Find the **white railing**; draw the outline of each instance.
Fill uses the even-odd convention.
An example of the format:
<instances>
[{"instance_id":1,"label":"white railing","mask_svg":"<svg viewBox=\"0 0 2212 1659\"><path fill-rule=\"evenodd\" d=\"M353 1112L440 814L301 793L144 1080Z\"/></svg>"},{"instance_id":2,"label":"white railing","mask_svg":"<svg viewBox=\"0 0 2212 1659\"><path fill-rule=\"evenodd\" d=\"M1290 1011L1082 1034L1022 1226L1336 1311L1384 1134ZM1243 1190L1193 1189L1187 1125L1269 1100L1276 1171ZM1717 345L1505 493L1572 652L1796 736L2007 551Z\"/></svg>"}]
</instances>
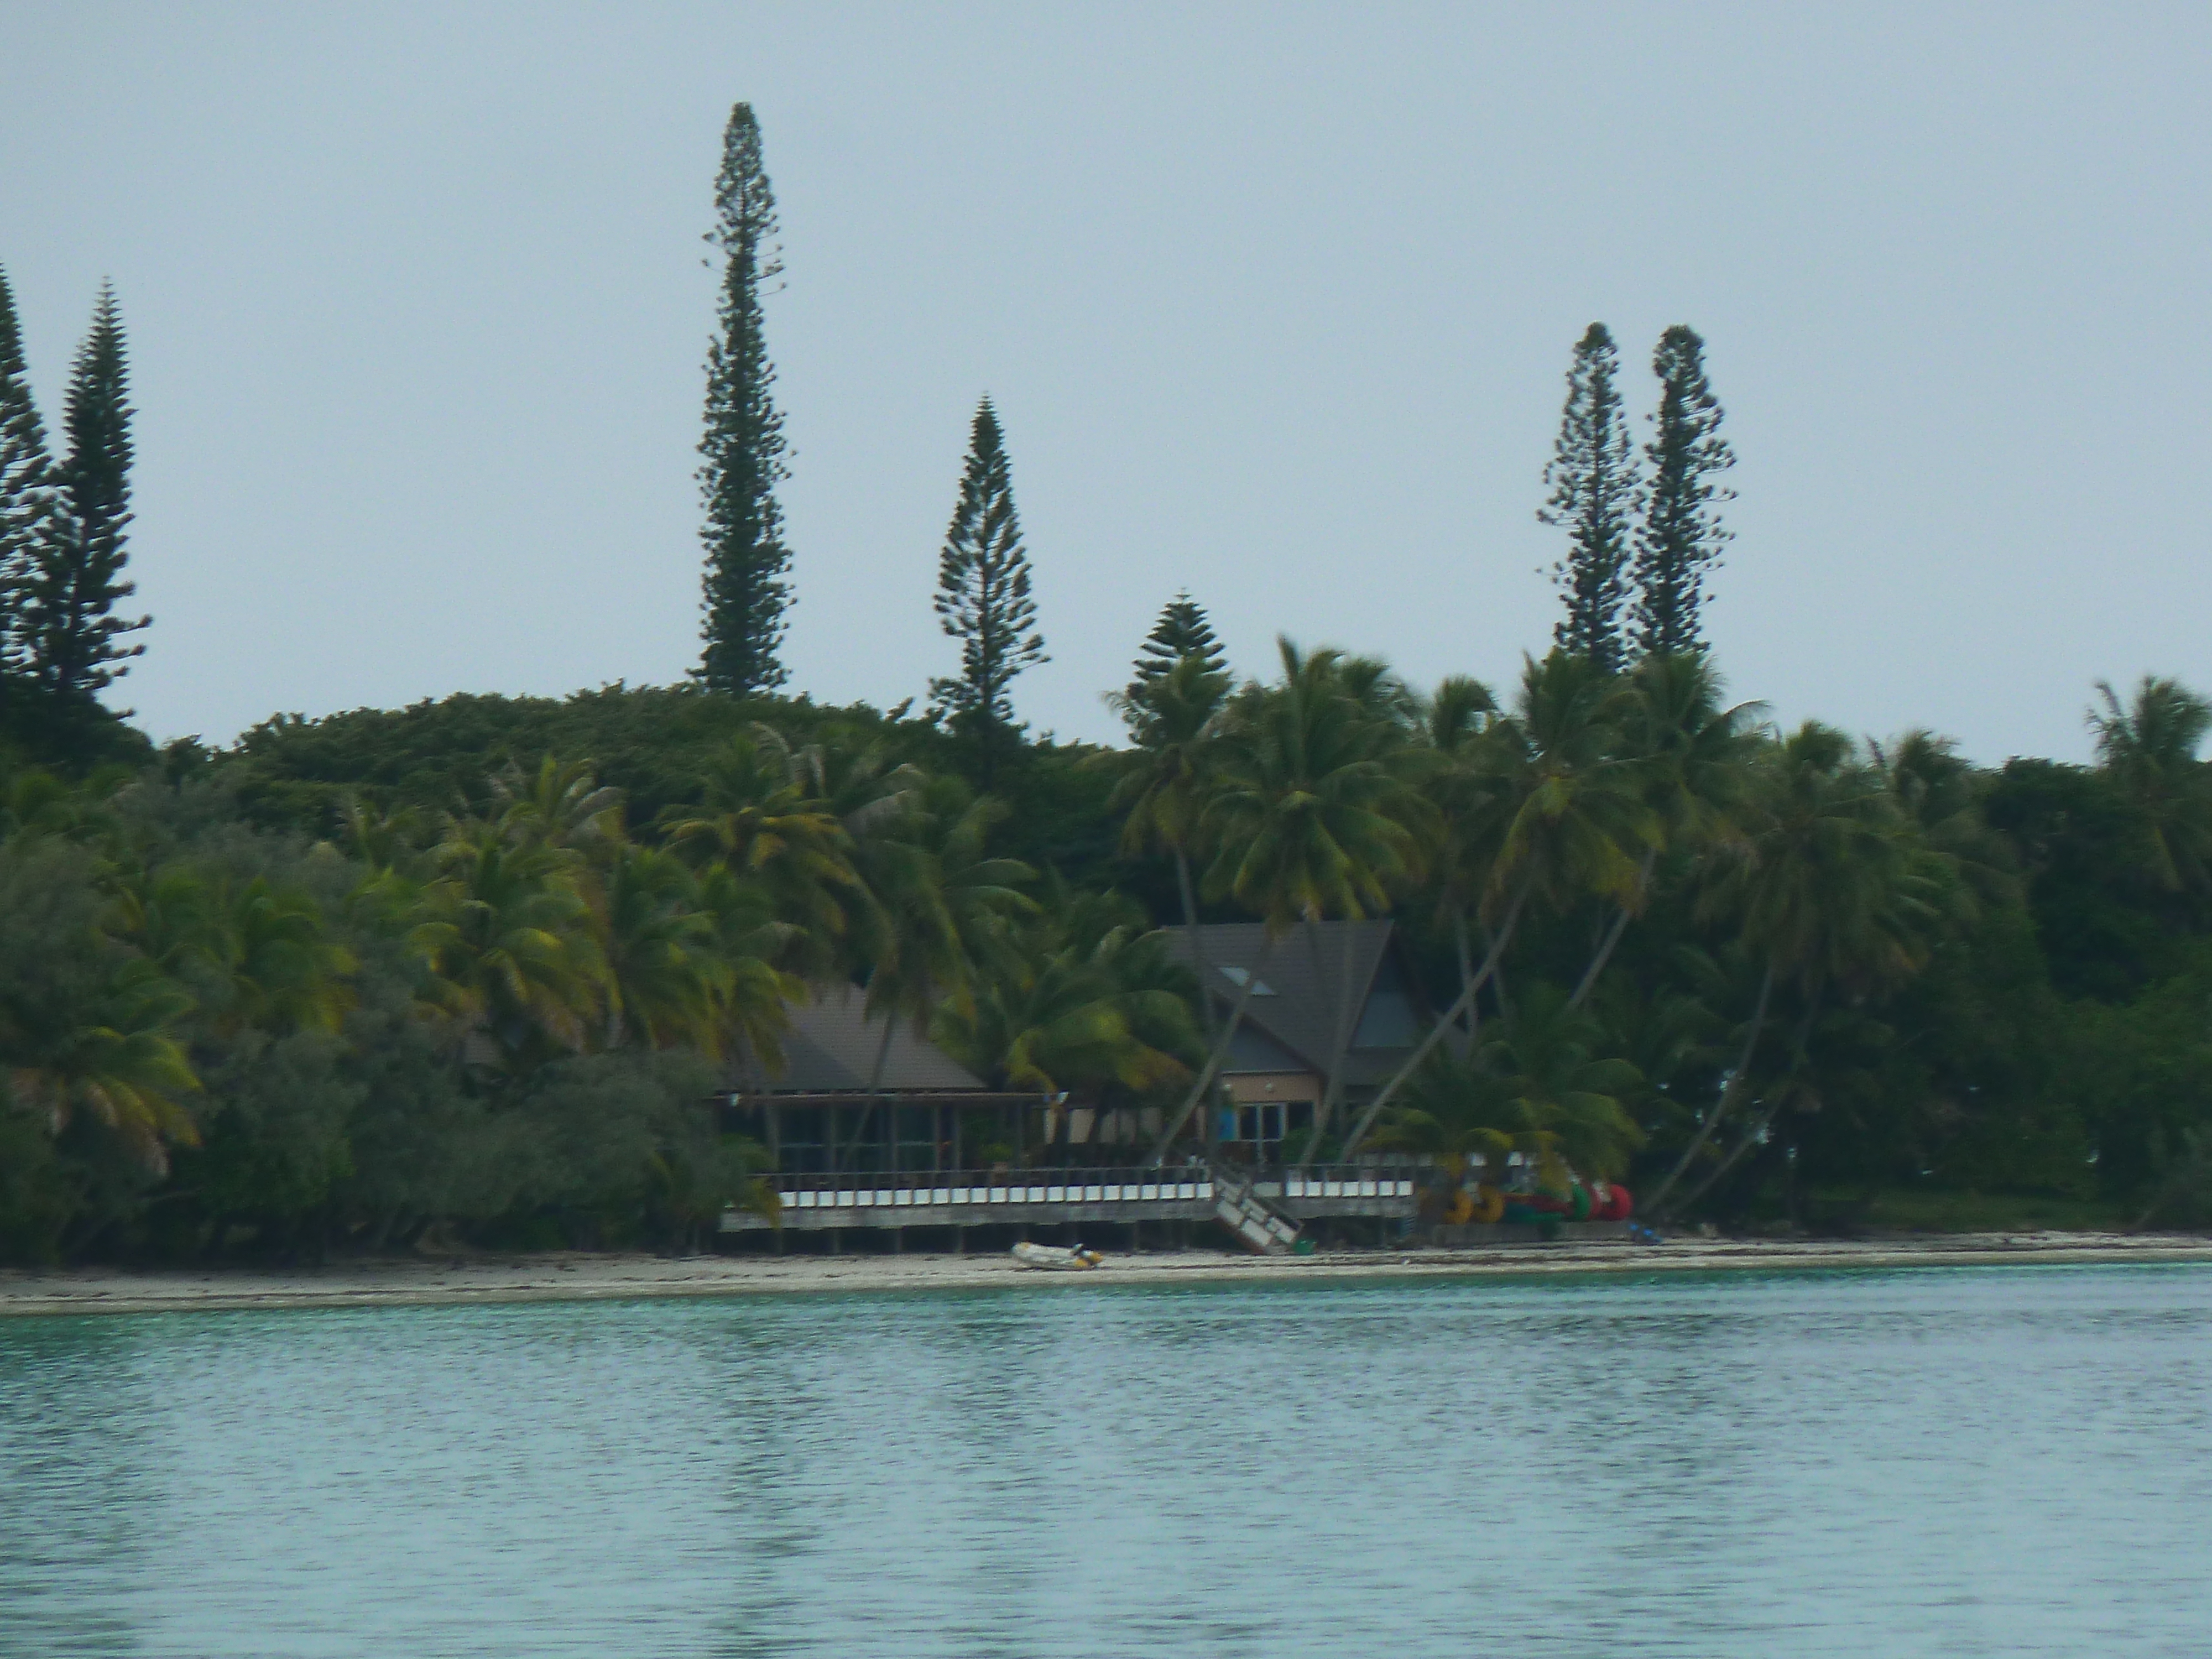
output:
<instances>
[{"instance_id":1,"label":"white railing","mask_svg":"<svg viewBox=\"0 0 2212 1659\"><path fill-rule=\"evenodd\" d=\"M1202 1168L1168 1166L1121 1169L1068 1169L1002 1171L847 1173L840 1175L781 1175L769 1177L787 1210L950 1209L953 1207L1173 1202L1211 1203L1217 1194L1211 1172ZM1409 1176L1367 1165L1316 1166L1305 1171L1235 1172L1260 1198L1287 1200L1403 1199L1413 1197L1417 1185Z\"/></svg>"},{"instance_id":2,"label":"white railing","mask_svg":"<svg viewBox=\"0 0 2212 1659\"><path fill-rule=\"evenodd\" d=\"M930 1210L956 1207L1212 1200L1213 1183L1206 1170L1168 1168L949 1172L898 1172L770 1177L785 1209L798 1211L885 1209Z\"/></svg>"},{"instance_id":3,"label":"white railing","mask_svg":"<svg viewBox=\"0 0 2212 1659\"><path fill-rule=\"evenodd\" d=\"M1291 1200L1341 1198L1399 1198L1413 1196L1416 1184L1409 1176L1364 1165L1317 1165L1303 1171L1285 1171L1279 1177L1260 1179L1255 1188L1262 1194Z\"/></svg>"}]
</instances>

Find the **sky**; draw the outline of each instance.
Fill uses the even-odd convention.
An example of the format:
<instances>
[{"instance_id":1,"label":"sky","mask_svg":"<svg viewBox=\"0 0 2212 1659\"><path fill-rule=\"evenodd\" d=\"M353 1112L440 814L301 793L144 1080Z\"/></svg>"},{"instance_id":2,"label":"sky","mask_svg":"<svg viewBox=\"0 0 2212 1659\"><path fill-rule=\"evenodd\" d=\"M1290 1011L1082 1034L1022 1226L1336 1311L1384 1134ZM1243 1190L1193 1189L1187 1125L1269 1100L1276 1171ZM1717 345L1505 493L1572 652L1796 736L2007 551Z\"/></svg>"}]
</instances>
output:
<instances>
[{"instance_id":1,"label":"sky","mask_svg":"<svg viewBox=\"0 0 2212 1659\"><path fill-rule=\"evenodd\" d=\"M1163 604L1185 586L1207 608L1242 672L1266 673L1279 635L1384 655L1417 687L1459 672L1507 685L1550 636L1561 534L1535 521L1571 345L1594 319L1620 337L1641 440L1661 330L1698 328L1740 461L1707 629L1734 695L1873 736L1929 726L1979 759L2083 756L2093 683L2160 672L2212 689L2212 8L2194 4L827 5L151 6L0 0L0 246L50 423L101 282L112 282L130 336L138 450L131 569L155 627L118 696L155 737L224 741L270 714L680 680L698 659L697 440L715 280L702 240L729 106L754 104L781 215L786 279L766 308L794 469L783 493L797 597L785 653L793 691L892 705L956 665L929 604L974 405L988 392L1003 420L1050 659L1015 686L1034 729L1102 741L1119 730L1105 705Z\"/></svg>"}]
</instances>

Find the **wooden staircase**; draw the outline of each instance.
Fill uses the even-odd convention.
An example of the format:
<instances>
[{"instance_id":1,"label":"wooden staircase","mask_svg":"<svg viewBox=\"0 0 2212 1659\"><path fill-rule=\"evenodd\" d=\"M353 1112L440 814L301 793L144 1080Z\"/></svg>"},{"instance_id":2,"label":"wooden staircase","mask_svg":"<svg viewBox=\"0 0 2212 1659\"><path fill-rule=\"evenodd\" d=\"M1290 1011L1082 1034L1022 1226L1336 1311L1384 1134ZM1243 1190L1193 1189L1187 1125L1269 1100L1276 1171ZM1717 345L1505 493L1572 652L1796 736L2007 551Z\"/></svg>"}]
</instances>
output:
<instances>
[{"instance_id":1,"label":"wooden staircase","mask_svg":"<svg viewBox=\"0 0 2212 1659\"><path fill-rule=\"evenodd\" d=\"M1244 1247L1256 1254L1280 1255L1293 1252L1302 1231L1302 1223L1256 1194L1250 1182L1219 1165L1208 1166L1216 1215Z\"/></svg>"}]
</instances>

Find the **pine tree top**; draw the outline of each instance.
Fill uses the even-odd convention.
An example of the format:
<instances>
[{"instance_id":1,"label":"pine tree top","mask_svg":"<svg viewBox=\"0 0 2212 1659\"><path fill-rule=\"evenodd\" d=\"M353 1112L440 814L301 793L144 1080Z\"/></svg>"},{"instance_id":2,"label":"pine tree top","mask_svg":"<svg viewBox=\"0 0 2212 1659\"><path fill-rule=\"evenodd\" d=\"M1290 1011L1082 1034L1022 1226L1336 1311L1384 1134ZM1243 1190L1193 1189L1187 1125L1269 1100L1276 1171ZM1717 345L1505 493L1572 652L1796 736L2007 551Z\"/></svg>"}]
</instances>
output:
<instances>
[{"instance_id":1,"label":"pine tree top","mask_svg":"<svg viewBox=\"0 0 2212 1659\"><path fill-rule=\"evenodd\" d=\"M1014 500L1004 435L992 400L986 395L975 412L957 506L946 533L933 606L945 634L961 641L962 665L960 675L931 681L933 712L981 729L994 743L1016 729L1008 687L1026 666L1048 660L1036 623L1030 570Z\"/></svg>"},{"instance_id":2,"label":"pine tree top","mask_svg":"<svg viewBox=\"0 0 2212 1659\"><path fill-rule=\"evenodd\" d=\"M709 343L700 480L706 512L701 537L708 556L702 580L703 647L698 678L711 690L738 696L774 690L788 678L779 656L790 601L790 552L784 542L776 487L789 477L782 416L771 395L775 375L766 349L761 291L782 269L771 240L777 228L774 194L763 166L760 130L750 104L738 103L729 116L714 194L715 225L704 239L725 255L715 337Z\"/></svg>"},{"instance_id":3,"label":"pine tree top","mask_svg":"<svg viewBox=\"0 0 2212 1659\"><path fill-rule=\"evenodd\" d=\"M1593 321L1575 349L1567 377L1567 391L1553 456L1543 473L1548 498L1536 514L1540 522L1567 530L1570 550L1552 569L1565 603L1565 614L1555 629L1555 644L1590 660L1607 672L1616 672L1623 663L1620 616L1627 597L1626 574L1630 557L1632 518L1638 487L1635 456L1617 383L1618 352L1606 325Z\"/></svg>"},{"instance_id":4,"label":"pine tree top","mask_svg":"<svg viewBox=\"0 0 2212 1659\"><path fill-rule=\"evenodd\" d=\"M51 465L43 425L32 392L14 296L4 270L0 269L0 517L28 510L30 493L48 484ZM0 521L0 535L7 534L8 524Z\"/></svg>"},{"instance_id":5,"label":"pine tree top","mask_svg":"<svg viewBox=\"0 0 2212 1659\"><path fill-rule=\"evenodd\" d=\"M1719 505L1735 496L1717 477L1735 463L1732 447L1719 433L1724 413L1711 389L1704 362L1705 343L1693 329L1680 324L1665 330L1654 352L1653 368L1662 384L1652 438L1644 451L1650 471L1644 517L1637 536L1635 571L1640 592L1636 614L1636 643L1645 654L1683 654L1703 648L1701 620L1706 577L1720 562L1721 550L1733 536L1722 521Z\"/></svg>"},{"instance_id":6,"label":"pine tree top","mask_svg":"<svg viewBox=\"0 0 2212 1659\"><path fill-rule=\"evenodd\" d=\"M76 513L87 519L118 522L129 514L129 470L134 457L129 424L135 411L128 404L128 366L119 312L110 287L103 283L89 331L76 356L64 401L64 429L69 447L63 469Z\"/></svg>"},{"instance_id":7,"label":"pine tree top","mask_svg":"<svg viewBox=\"0 0 2212 1659\"><path fill-rule=\"evenodd\" d=\"M714 198L716 225L704 239L726 254L741 261L744 275L757 282L770 280L782 273L779 251L767 246L778 230L775 197L765 167L760 125L749 102L735 103L725 128L723 163L717 178Z\"/></svg>"},{"instance_id":8,"label":"pine tree top","mask_svg":"<svg viewBox=\"0 0 2212 1659\"><path fill-rule=\"evenodd\" d=\"M35 681L57 710L82 712L144 652L143 644L123 645L124 637L146 629L151 618L128 619L113 615L114 605L135 593L135 585L125 578L132 451L127 356L119 312L111 289L103 286L90 331L75 361L65 398L64 428L70 450L59 466L58 501L39 525L24 581L18 625Z\"/></svg>"},{"instance_id":9,"label":"pine tree top","mask_svg":"<svg viewBox=\"0 0 2212 1659\"><path fill-rule=\"evenodd\" d=\"M1140 647L1139 654L1133 665L1134 677L1126 694L1134 700L1149 683L1167 672L1186 656L1200 656L1208 673L1220 673L1226 670L1226 656L1203 608L1183 589L1164 607L1155 625Z\"/></svg>"}]
</instances>

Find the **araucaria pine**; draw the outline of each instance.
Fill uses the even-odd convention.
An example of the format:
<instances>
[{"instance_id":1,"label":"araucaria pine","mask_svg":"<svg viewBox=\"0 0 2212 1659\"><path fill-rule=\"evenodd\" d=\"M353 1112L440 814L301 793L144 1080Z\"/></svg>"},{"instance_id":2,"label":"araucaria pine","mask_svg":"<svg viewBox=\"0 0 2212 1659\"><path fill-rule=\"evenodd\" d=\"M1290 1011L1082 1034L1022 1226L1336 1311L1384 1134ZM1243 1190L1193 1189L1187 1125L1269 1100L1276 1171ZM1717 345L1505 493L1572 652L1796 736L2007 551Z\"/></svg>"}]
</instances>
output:
<instances>
[{"instance_id":1,"label":"araucaria pine","mask_svg":"<svg viewBox=\"0 0 2212 1659\"><path fill-rule=\"evenodd\" d=\"M32 393L13 297L4 271L0 271L0 728L21 702L30 673L30 645L24 611L39 547L58 505L56 483L42 426Z\"/></svg>"},{"instance_id":2,"label":"araucaria pine","mask_svg":"<svg viewBox=\"0 0 2212 1659\"><path fill-rule=\"evenodd\" d=\"M1639 592L1635 614L1635 643L1644 654L1680 654L1704 648L1701 620L1707 574L1718 566L1722 549L1732 535L1722 524L1719 506L1735 496L1716 477L1735 465L1734 453L1719 431L1724 414L1710 386L1703 362L1704 342L1692 329L1679 325L1664 331L1655 353L1653 367L1661 381L1661 398L1646 455L1651 472L1643 520L1637 538L1634 573Z\"/></svg>"},{"instance_id":3,"label":"araucaria pine","mask_svg":"<svg viewBox=\"0 0 2212 1659\"><path fill-rule=\"evenodd\" d=\"M961 672L931 681L933 712L978 740L987 777L1018 731L1008 688L1023 668L1048 659L1030 590L1030 568L1023 546L1002 431L988 396L976 410L957 503L943 546L934 608L945 634L961 641Z\"/></svg>"},{"instance_id":4,"label":"araucaria pine","mask_svg":"<svg viewBox=\"0 0 2212 1659\"><path fill-rule=\"evenodd\" d=\"M1553 458L1546 468L1544 481L1550 493L1538 520L1568 530L1570 551L1553 569L1564 598L1566 614L1554 629L1555 644L1609 672L1619 672L1625 659L1621 623L1637 473L1628 427L1616 383L1618 360L1615 343L1603 323L1592 323L1576 348L1567 378L1567 394Z\"/></svg>"},{"instance_id":5,"label":"araucaria pine","mask_svg":"<svg viewBox=\"0 0 2212 1659\"><path fill-rule=\"evenodd\" d=\"M788 678L779 654L790 597L787 576L791 563L775 489L788 475L782 416L770 397L775 374L765 350L761 293L782 270L770 242L776 228L775 201L763 164L760 131L750 104L738 103L728 119L715 194L716 228L706 239L726 256L716 337L709 345L701 485L704 500L703 653L697 677L710 690L738 696L773 690Z\"/></svg>"},{"instance_id":6,"label":"araucaria pine","mask_svg":"<svg viewBox=\"0 0 2212 1659\"><path fill-rule=\"evenodd\" d=\"M1133 667L1134 678L1124 693L1128 699L1137 702L1148 684L1170 671L1185 656L1200 657L1207 673L1221 673L1226 667L1226 657L1203 609L1185 589L1164 606L1154 627L1142 644Z\"/></svg>"},{"instance_id":7,"label":"araucaria pine","mask_svg":"<svg viewBox=\"0 0 2212 1659\"><path fill-rule=\"evenodd\" d=\"M148 627L150 617L127 620L112 614L117 603L135 594L135 584L122 579L130 520L130 469L133 459L125 337L112 293L103 287L90 331L76 358L65 398L64 428L69 449L57 473L58 499L36 535L19 615L35 690L58 722L73 723L94 712L96 696L127 672L128 660L143 653L143 644L123 645L122 637Z\"/></svg>"}]
</instances>

